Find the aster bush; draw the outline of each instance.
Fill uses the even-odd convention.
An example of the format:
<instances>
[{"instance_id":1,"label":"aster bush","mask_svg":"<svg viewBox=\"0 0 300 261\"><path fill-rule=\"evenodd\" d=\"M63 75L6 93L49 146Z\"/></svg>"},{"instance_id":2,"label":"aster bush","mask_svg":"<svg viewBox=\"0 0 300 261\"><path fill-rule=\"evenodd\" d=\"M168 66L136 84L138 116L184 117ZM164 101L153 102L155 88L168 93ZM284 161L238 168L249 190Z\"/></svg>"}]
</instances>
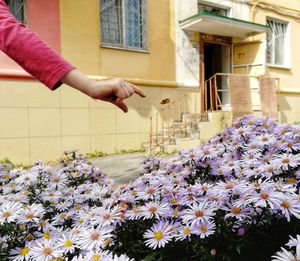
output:
<instances>
[{"instance_id":1,"label":"aster bush","mask_svg":"<svg viewBox=\"0 0 300 261\"><path fill-rule=\"evenodd\" d=\"M129 184L117 186L99 169L91 165L83 158L73 153L57 167L50 166L38 161L31 169L14 168L9 162L0 165L0 248L0 260L124 260L176 260L180 261L199 260L270 260L272 255L275 260L286 260L287 250L274 254L288 239L290 235L294 236L299 233L300 203L299 187L300 165L300 125L280 124L271 119L247 117L242 118L201 146L190 150L183 150L172 160L165 162L158 158L150 158L144 161L139 171L141 176ZM289 246L299 248L295 240ZM293 256L298 253L288 252Z\"/></svg>"}]
</instances>

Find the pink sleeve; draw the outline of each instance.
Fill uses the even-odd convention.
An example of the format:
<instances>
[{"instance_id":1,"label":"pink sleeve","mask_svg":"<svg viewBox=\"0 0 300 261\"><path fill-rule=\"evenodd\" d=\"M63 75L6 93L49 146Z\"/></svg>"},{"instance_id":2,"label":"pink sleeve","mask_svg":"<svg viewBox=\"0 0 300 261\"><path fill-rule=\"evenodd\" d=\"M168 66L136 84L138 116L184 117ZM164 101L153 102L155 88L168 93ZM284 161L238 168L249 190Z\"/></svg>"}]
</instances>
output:
<instances>
[{"instance_id":1,"label":"pink sleeve","mask_svg":"<svg viewBox=\"0 0 300 261\"><path fill-rule=\"evenodd\" d=\"M41 82L53 90L54 89L61 85L60 79L67 74L71 70L75 67L65 60L43 41L38 36L38 35L28 30L25 26L18 22L10 12L3 0L0 0L0 50L7 54L11 58L17 62L21 67Z\"/></svg>"}]
</instances>

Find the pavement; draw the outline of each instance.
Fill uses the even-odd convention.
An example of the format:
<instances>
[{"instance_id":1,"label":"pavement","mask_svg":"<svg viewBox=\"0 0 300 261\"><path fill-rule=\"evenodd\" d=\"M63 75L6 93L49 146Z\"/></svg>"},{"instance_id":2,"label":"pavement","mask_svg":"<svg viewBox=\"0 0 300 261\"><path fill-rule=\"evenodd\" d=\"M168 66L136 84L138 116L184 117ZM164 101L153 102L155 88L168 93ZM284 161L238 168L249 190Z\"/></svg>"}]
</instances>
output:
<instances>
[{"instance_id":1,"label":"pavement","mask_svg":"<svg viewBox=\"0 0 300 261\"><path fill-rule=\"evenodd\" d=\"M127 154L118 154L106 156L105 157L93 158L89 160L93 165L98 167L103 170L106 174L115 180L116 184L123 184L135 179L139 176L139 169L143 161L148 158L148 154L144 153L131 153ZM175 156L176 155L169 155L165 156L159 156L166 160Z\"/></svg>"}]
</instances>

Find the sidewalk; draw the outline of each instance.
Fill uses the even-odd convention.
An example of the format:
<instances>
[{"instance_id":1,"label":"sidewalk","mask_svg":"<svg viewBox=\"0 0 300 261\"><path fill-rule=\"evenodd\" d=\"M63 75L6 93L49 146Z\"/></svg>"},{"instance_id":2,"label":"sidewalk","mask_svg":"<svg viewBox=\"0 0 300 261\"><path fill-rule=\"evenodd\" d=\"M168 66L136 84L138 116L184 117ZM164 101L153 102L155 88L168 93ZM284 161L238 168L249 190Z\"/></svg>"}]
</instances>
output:
<instances>
[{"instance_id":1,"label":"sidewalk","mask_svg":"<svg viewBox=\"0 0 300 261\"><path fill-rule=\"evenodd\" d=\"M120 184L127 183L131 180L133 180L139 176L138 171L144 159L145 159L149 156L144 153L130 153L128 154L119 154L108 156L90 159L90 162L94 165L100 168L108 175L113 178L116 182L116 184ZM160 157L166 160L175 156L176 155L169 155Z\"/></svg>"}]
</instances>

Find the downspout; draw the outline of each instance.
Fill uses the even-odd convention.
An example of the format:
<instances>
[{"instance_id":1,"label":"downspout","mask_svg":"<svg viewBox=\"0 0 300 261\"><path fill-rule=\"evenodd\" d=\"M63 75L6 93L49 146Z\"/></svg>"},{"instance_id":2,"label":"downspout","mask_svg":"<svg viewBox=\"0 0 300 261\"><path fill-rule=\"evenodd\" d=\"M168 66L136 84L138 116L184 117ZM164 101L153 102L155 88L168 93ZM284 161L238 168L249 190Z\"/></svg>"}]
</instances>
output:
<instances>
[{"instance_id":1,"label":"downspout","mask_svg":"<svg viewBox=\"0 0 300 261\"><path fill-rule=\"evenodd\" d=\"M251 8L250 12L251 22L254 22L254 11L257 6L262 0L258 0Z\"/></svg>"}]
</instances>

